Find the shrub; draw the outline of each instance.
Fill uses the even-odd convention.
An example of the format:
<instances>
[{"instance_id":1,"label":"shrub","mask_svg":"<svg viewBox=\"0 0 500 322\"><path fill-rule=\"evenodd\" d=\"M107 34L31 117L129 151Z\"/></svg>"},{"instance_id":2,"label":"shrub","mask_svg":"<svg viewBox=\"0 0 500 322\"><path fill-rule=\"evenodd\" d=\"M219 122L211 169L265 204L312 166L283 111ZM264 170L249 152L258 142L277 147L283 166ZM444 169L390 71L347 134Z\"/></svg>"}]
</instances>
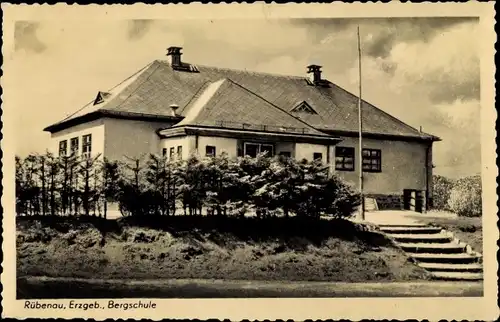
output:
<instances>
[{"instance_id":1,"label":"shrub","mask_svg":"<svg viewBox=\"0 0 500 322\"><path fill-rule=\"evenodd\" d=\"M186 160L171 160L153 155L130 158L120 163L98 158L58 157L49 154L41 156L34 156L24 159L16 158L16 171L17 209L19 215L67 215L106 216L107 201L118 201L122 216L174 215L179 207L184 215L201 215L204 210L207 215L242 216L251 209L260 217L281 215L318 218L323 215L338 217L348 217L359 204L359 196L337 177L329 175L327 166L318 162L297 161L291 158L276 157L270 158L263 153L255 158L245 157L231 159L225 154L211 158L201 158L193 154Z\"/></svg>"},{"instance_id":2,"label":"shrub","mask_svg":"<svg viewBox=\"0 0 500 322\"><path fill-rule=\"evenodd\" d=\"M482 215L482 201L481 176L473 176L457 180L450 192L448 203L449 209L461 216L474 217Z\"/></svg>"},{"instance_id":3,"label":"shrub","mask_svg":"<svg viewBox=\"0 0 500 322\"><path fill-rule=\"evenodd\" d=\"M453 186L453 181L443 176L435 175L433 178L433 207L436 209L445 210L449 210L448 203L449 198L451 190Z\"/></svg>"},{"instance_id":4,"label":"shrub","mask_svg":"<svg viewBox=\"0 0 500 322\"><path fill-rule=\"evenodd\" d=\"M328 168L319 162L296 161L290 158L273 158L270 163L269 168L263 172L264 184L256 189L254 200L268 211L272 212L281 209L285 215L294 214L298 216L319 218L322 214L339 218L351 215L360 202L359 196L354 192L339 178L328 174Z\"/></svg>"}]
</instances>

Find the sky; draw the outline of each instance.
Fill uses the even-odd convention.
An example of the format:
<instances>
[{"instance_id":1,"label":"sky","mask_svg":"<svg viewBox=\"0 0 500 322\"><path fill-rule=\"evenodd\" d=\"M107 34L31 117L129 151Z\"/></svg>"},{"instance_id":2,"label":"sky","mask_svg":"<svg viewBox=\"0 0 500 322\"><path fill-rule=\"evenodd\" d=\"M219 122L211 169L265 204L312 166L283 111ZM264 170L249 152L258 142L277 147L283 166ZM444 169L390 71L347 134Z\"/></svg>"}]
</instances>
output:
<instances>
[{"instance_id":1,"label":"sky","mask_svg":"<svg viewBox=\"0 0 500 322\"><path fill-rule=\"evenodd\" d=\"M354 93L358 91L357 28L359 24L361 42L363 99L373 104L410 125L440 137L443 141L434 144L435 173L455 178L480 173L480 86L478 40L478 20L474 18L401 18L341 19L323 18L319 19L239 20L134 20L16 21L14 51L12 56L14 88L10 98L15 101L17 154L23 156L33 152L43 152L48 146L50 134L42 131L44 127L60 120L94 99L99 90L106 91L155 59L165 59L166 48L173 45L184 47L183 60L196 64L292 75L306 75L306 66L312 63L322 65L324 78Z\"/></svg>"}]
</instances>

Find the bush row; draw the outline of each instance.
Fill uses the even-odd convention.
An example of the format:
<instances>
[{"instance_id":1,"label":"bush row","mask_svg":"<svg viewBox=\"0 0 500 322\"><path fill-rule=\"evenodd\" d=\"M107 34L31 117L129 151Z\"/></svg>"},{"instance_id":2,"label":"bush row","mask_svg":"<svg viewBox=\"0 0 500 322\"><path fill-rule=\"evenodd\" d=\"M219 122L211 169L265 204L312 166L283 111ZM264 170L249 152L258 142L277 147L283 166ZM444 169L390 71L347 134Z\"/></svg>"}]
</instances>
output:
<instances>
[{"instance_id":1,"label":"bush row","mask_svg":"<svg viewBox=\"0 0 500 322\"><path fill-rule=\"evenodd\" d=\"M264 154L255 158L247 157L232 159L225 155L203 159L194 155L185 160L169 160L153 154L137 158L127 158L123 163L100 158L81 158L70 156L56 157L48 153L44 155L32 155L25 158L16 158L16 199L17 213L23 215L90 215L106 217L108 202L117 202L123 216L156 215L201 215L243 216L250 213L260 217L277 216L291 216L316 217L327 215L339 218L349 216L361 202L359 196L338 177L329 175L328 168L319 162L297 161L291 158L277 157L269 158Z\"/></svg>"},{"instance_id":2,"label":"bush row","mask_svg":"<svg viewBox=\"0 0 500 322\"><path fill-rule=\"evenodd\" d=\"M451 211L461 216L473 217L482 215L482 196L481 179L480 175L471 176L455 180L444 177L435 174L433 182L434 189L433 194L433 200L434 208L442 210Z\"/></svg>"}]
</instances>

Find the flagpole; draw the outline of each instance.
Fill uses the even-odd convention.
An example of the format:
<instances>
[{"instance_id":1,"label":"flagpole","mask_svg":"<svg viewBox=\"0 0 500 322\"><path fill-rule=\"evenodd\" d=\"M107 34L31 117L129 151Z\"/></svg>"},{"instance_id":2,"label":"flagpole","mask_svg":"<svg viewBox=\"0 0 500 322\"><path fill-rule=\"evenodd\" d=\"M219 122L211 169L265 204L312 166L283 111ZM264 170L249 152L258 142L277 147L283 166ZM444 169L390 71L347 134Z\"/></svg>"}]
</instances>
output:
<instances>
[{"instance_id":1,"label":"flagpole","mask_svg":"<svg viewBox=\"0 0 500 322\"><path fill-rule=\"evenodd\" d=\"M364 200L363 179L363 156L362 152L363 148L362 141L362 111L361 107L362 101L362 91L361 56L360 30L359 25L358 24L357 31L358 57L359 84L358 107L358 114L359 136L359 186L361 202L360 210L360 214L361 220L365 220L365 204Z\"/></svg>"}]
</instances>

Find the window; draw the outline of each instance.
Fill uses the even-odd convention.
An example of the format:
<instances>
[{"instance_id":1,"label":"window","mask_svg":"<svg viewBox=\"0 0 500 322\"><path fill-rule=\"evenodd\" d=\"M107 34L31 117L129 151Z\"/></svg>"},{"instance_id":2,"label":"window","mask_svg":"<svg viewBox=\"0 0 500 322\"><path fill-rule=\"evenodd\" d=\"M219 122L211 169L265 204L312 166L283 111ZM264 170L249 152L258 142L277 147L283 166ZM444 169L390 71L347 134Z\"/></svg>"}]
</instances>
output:
<instances>
[{"instance_id":1,"label":"window","mask_svg":"<svg viewBox=\"0 0 500 322\"><path fill-rule=\"evenodd\" d=\"M172 147L170 149L170 154L169 156L170 160L173 160L175 156L175 149L176 148Z\"/></svg>"},{"instance_id":2,"label":"window","mask_svg":"<svg viewBox=\"0 0 500 322\"><path fill-rule=\"evenodd\" d=\"M71 138L70 143L70 155L78 155L79 149L79 138L77 137L73 138Z\"/></svg>"},{"instance_id":3,"label":"window","mask_svg":"<svg viewBox=\"0 0 500 322\"><path fill-rule=\"evenodd\" d=\"M208 146L207 144L206 149L206 156L209 157L215 157L216 155L216 147L214 146Z\"/></svg>"},{"instance_id":4,"label":"window","mask_svg":"<svg viewBox=\"0 0 500 322\"><path fill-rule=\"evenodd\" d=\"M341 147L337 146L335 152L335 168L336 170L345 171L354 171L355 167L354 168L354 164L355 156L354 158L355 150L353 147Z\"/></svg>"},{"instance_id":5,"label":"window","mask_svg":"<svg viewBox=\"0 0 500 322\"><path fill-rule=\"evenodd\" d=\"M165 157L167 156L167 148L163 148L162 151L162 156Z\"/></svg>"},{"instance_id":6,"label":"window","mask_svg":"<svg viewBox=\"0 0 500 322\"><path fill-rule=\"evenodd\" d=\"M90 157L91 155L91 151L92 139L91 134L89 134L83 136L82 151L82 155L85 157Z\"/></svg>"},{"instance_id":7,"label":"window","mask_svg":"<svg viewBox=\"0 0 500 322\"><path fill-rule=\"evenodd\" d=\"M315 152L317 153L313 153L313 160L316 161L322 161L322 153L319 153Z\"/></svg>"},{"instance_id":8,"label":"window","mask_svg":"<svg viewBox=\"0 0 500 322\"><path fill-rule=\"evenodd\" d=\"M363 149L362 153L363 159L363 171L370 172L381 172L381 150L375 149Z\"/></svg>"},{"instance_id":9,"label":"window","mask_svg":"<svg viewBox=\"0 0 500 322\"><path fill-rule=\"evenodd\" d=\"M260 153L268 152L267 153L268 158L273 156L274 149L273 145L269 144L251 143L244 142L244 155L247 155L251 157L255 157Z\"/></svg>"},{"instance_id":10,"label":"window","mask_svg":"<svg viewBox=\"0 0 500 322\"><path fill-rule=\"evenodd\" d=\"M177 158L180 160L182 160L182 146L178 146L177 149Z\"/></svg>"},{"instance_id":11,"label":"window","mask_svg":"<svg viewBox=\"0 0 500 322\"><path fill-rule=\"evenodd\" d=\"M67 140L64 140L59 142L59 156L66 156L67 152Z\"/></svg>"}]
</instances>

